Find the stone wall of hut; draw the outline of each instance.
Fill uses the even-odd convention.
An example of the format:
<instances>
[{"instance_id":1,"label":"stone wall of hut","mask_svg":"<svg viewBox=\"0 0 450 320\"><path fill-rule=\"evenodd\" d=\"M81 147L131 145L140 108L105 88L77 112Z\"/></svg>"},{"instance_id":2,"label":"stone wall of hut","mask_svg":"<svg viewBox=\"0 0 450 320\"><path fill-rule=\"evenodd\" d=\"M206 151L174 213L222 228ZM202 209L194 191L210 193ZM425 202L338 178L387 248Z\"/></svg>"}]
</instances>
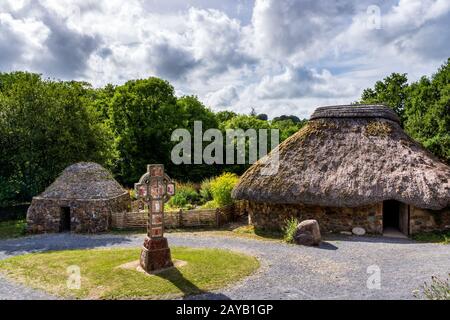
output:
<instances>
[{"instance_id":1,"label":"stone wall of hut","mask_svg":"<svg viewBox=\"0 0 450 320\"><path fill-rule=\"evenodd\" d=\"M368 233L375 234L382 234L383 230L383 208L382 203L373 205L350 208L330 207L310 206L299 204L278 204L260 203L249 201L241 201L240 206L236 207L240 214L248 214L249 219L249 223L258 228L273 230L281 230L286 219L294 217L300 220L311 219L316 219L319 223L322 232L330 232L351 231L353 227L363 227ZM450 229L450 207L440 210L428 210L410 206L409 231L410 236L422 232L427 232Z\"/></svg>"},{"instance_id":2,"label":"stone wall of hut","mask_svg":"<svg viewBox=\"0 0 450 320\"><path fill-rule=\"evenodd\" d=\"M368 233L377 234L381 234L383 229L383 217L381 204L351 208L323 207L298 204L278 204L260 203L249 201L245 201L245 205L241 205L240 210L245 210L249 217L249 223L258 228L273 230L281 230L286 219L296 216L299 220L312 219L316 219L319 223L322 232L331 232L350 231L355 227L363 227Z\"/></svg>"},{"instance_id":3,"label":"stone wall of hut","mask_svg":"<svg viewBox=\"0 0 450 320\"><path fill-rule=\"evenodd\" d=\"M410 208L410 234L414 234L422 232L441 231L450 229L450 206L442 210L431 210L423 209L412 206Z\"/></svg>"},{"instance_id":4,"label":"stone wall of hut","mask_svg":"<svg viewBox=\"0 0 450 320\"><path fill-rule=\"evenodd\" d=\"M111 226L111 215L116 212L121 212L129 210L130 206L130 198L128 192L122 195L111 199L79 200L49 199L34 197L27 213L27 231L30 233L51 233L60 231L61 213L63 207L70 207L71 231L79 233L94 233L108 231Z\"/></svg>"}]
</instances>

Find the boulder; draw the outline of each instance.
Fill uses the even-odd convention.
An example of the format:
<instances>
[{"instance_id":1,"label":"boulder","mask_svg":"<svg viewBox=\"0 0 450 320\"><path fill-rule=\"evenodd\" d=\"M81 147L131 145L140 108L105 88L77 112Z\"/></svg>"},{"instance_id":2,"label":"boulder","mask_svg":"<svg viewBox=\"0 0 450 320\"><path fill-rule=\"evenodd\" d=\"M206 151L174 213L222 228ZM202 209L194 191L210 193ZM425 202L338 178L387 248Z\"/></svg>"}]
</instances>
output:
<instances>
[{"instance_id":1,"label":"boulder","mask_svg":"<svg viewBox=\"0 0 450 320\"><path fill-rule=\"evenodd\" d=\"M352 233L356 235L361 236L365 234L366 232L366 230L364 228L360 227L355 227L352 229Z\"/></svg>"},{"instance_id":2,"label":"boulder","mask_svg":"<svg viewBox=\"0 0 450 320\"><path fill-rule=\"evenodd\" d=\"M298 224L294 237L295 243L303 245L311 246L315 245L316 246L320 244L321 240L321 236L318 222L315 220L304 220Z\"/></svg>"}]
</instances>

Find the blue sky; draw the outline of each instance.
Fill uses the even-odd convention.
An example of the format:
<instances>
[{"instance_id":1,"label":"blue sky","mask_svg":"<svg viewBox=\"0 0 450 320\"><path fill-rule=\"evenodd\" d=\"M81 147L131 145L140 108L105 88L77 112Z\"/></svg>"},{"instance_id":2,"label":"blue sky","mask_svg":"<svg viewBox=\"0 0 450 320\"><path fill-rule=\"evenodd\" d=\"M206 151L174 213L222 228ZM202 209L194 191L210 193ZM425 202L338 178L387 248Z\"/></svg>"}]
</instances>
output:
<instances>
[{"instance_id":1,"label":"blue sky","mask_svg":"<svg viewBox=\"0 0 450 320\"><path fill-rule=\"evenodd\" d=\"M0 71L25 70L41 73L48 78L86 80L98 87L107 83L121 84L130 79L156 76L169 80L174 86L178 95L195 94L207 105L216 110L231 110L247 113L253 108L272 117L283 114L292 114L307 118L316 106L353 102L358 99L363 89L393 72L408 73L409 80L416 80L423 75L431 75L450 55L450 0L436 0L331 1L323 0L167 0L163 1L123 0L0 0Z\"/></svg>"}]
</instances>

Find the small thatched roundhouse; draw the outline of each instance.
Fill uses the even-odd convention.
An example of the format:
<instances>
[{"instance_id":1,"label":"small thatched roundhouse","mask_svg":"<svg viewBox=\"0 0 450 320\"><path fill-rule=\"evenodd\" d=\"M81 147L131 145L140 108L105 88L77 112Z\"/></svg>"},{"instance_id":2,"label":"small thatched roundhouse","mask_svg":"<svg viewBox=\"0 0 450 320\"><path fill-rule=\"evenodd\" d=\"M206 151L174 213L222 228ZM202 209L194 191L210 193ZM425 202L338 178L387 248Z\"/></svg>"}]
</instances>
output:
<instances>
[{"instance_id":1,"label":"small thatched roundhouse","mask_svg":"<svg viewBox=\"0 0 450 320\"><path fill-rule=\"evenodd\" d=\"M318 219L321 229L328 231L351 231L353 227L362 227L371 233L381 233L388 228L395 228L407 235L422 231L450 228L450 167L441 162L409 137L400 127L398 118L392 110L382 105L360 105L356 106L335 106L318 108L313 114L308 124L279 146L279 168L273 175L265 175L261 170L275 159L273 152L250 167L233 191L233 198L246 200L244 206L249 215L250 222L257 227L272 229L280 229L286 219L293 216L302 219Z\"/></svg>"},{"instance_id":2,"label":"small thatched roundhouse","mask_svg":"<svg viewBox=\"0 0 450 320\"><path fill-rule=\"evenodd\" d=\"M112 176L108 171L98 164L94 163L81 162L67 167L57 179L41 194L33 198L27 213L27 228L30 233L55 232L73 231L75 232L92 233L105 231L109 229L111 224L111 217L112 213L127 211L130 204L130 196Z\"/></svg>"}]
</instances>

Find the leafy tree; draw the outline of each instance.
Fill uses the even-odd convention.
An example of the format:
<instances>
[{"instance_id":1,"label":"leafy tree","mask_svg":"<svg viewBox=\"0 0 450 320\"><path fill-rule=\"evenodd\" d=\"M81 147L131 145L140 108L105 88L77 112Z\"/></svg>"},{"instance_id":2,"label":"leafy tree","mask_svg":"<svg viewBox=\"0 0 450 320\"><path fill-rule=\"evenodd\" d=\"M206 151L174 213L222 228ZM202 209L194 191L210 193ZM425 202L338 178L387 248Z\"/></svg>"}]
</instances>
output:
<instances>
[{"instance_id":1,"label":"leafy tree","mask_svg":"<svg viewBox=\"0 0 450 320\"><path fill-rule=\"evenodd\" d=\"M180 128L186 129L191 133L191 137L194 138L194 121L201 121L202 125L202 133L211 128L218 128L218 122L215 114L201 103L196 96L185 96L177 99L177 104L179 111L178 117L180 118L181 122ZM171 174L174 178L185 181L190 181L199 182L206 177L214 176L221 172L221 167L217 165L199 164L195 165L191 164L175 165L170 161L168 165ZM203 148L211 142L203 142Z\"/></svg>"},{"instance_id":2,"label":"leafy tree","mask_svg":"<svg viewBox=\"0 0 450 320\"><path fill-rule=\"evenodd\" d=\"M267 121L268 119L268 118L267 114L260 114L255 117L260 120Z\"/></svg>"},{"instance_id":3,"label":"leafy tree","mask_svg":"<svg viewBox=\"0 0 450 320\"><path fill-rule=\"evenodd\" d=\"M430 78L424 76L419 80L408 85L406 74L400 74L394 73L384 79L376 83L374 88L368 88L363 91L360 103L384 103L393 108L399 116L402 124L406 132L425 147L446 162L450 164L450 69L449 60Z\"/></svg>"},{"instance_id":4,"label":"leafy tree","mask_svg":"<svg viewBox=\"0 0 450 320\"><path fill-rule=\"evenodd\" d=\"M219 124L220 123L230 120L238 115L234 112L230 111L221 111L216 113L216 118Z\"/></svg>"},{"instance_id":5,"label":"leafy tree","mask_svg":"<svg viewBox=\"0 0 450 320\"><path fill-rule=\"evenodd\" d=\"M0 203L28 200L33 196L42 191L67 166L75 162L84 161L94 161L104 164L111 163L113 153L111 148L112 140L111 132L100 120L100 116L93 108L89 107L92 97L92 89L88 84L73 81L67 82L43 80L40 75L24 72L0 73L0 148L2 152L0 159Z\"/></svg>"},{"instance_id":6,"label":"leafy tree","mask_svg":"<svg viewBox=\"0 0 450 320\"><path fill-rule=\"evenodd\" d=\"M271 128L274 129L279 129L280 133L280 142L284 141L285 140L289 137L294 134L304 126L307 122L307 120L303 120L297 123L296 123L290 119L286 119L288 120L284 120L272 121Z\"/></svg>"},{"instance_id":7,"label":"leafy tree","mask_svg":"<svg viewBox=\"0 0 450 320\"><path fill-rule=\"evenodd\" d=\"M445 63L431 79L423 77L418 81L411 84L409 88L405 105L405 130L414 138L439 157L450 164L450 64L449 66L450 59Z\"/></svg>"},{"instance_id":8,"label":"leafy tree","mask_svg":"<svg viewBox=\"0 0 450 320\"><path fill-rule=\"evenodd\" d=\"M404 120L405 98L406 100L408 86L407 82L407 78L406 74L391 73L391 75L383 79L383 81L377 81L373 89L371 88L365 89L362 94L360 103L369 104L374 104L381 103L391 107L399 116L403 125Z\"/></svg>"},{"instance_id":9,"label":"leafy tree","mask_svg":"<svg viewBox=\"0 0 450 320\"><path fill-rule=\"evenodd\" d=\"M293 115L287 116L289 115L280 115L282 116L276 117L271 121L276 122L281 121L290 120L294 123L300 123L304 121L297 117L298 116Z\"/></svg>"},{"instance_id":10,"label":"leafy tree","mask_svg":"<svg viewBox=\"0 0 450 320\"><path fill-rule=\"evenodd\" d=\"M270 129L270 123L256 118L256 117L249 115L239 115L219 125L223 132L224 140L224 147L226 144L226 131L230 129L241 129L245 132L249 129L254 129L258 135L260 129ZM232 172L237 174L241 174L251 165L247 164L234 164L232 165L227 165L223 167L223 171ZM245 157L247 163L249 159L249 139L246 139L245 144ZM237 155L238 149L236 143L234 147L235 149L235 160L237 159ZM267 148L270 150L270 133L268 133L268 144ZM258 145L258 149L262 146Z\"/></svg>"},{"instance_id":11,"label":"leafy tree","mask_svg":"<svg viewBox=\"0 0 450 320\"><path fill-rule=\"evenodd\" d=\"M146 169L146 165L150 163L169 163L172 143L170 139L173 130L182 126L182 119L180 115L183 106L177 104L174 88L166 81L154 77L143 80L132 80L116 88L109 105L110 125L115 135L115 145L119 156L114 166L114 172L117 178L123 183L130 186L137 181Z\"/></svg>"}]
</instances>

